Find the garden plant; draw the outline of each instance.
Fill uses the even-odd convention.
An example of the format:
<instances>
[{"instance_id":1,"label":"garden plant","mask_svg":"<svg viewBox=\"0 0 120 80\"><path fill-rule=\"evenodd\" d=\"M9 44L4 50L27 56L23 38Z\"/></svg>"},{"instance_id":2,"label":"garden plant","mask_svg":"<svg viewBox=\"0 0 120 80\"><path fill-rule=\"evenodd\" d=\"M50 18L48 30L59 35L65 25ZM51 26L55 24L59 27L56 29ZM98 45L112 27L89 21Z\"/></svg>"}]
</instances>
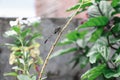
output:
<instances>
[{"instance_id":1,"label":"garden plant","mask_svg":"<svg viewBox=\"0 0 120 80\"><path fill-rule=\"evenodd\" d=\"M4 75L10 75L15 76L20 80L43 80L43 79L42 75L47 64L50 58L53 58L62 55L66 54L70 54L72 52L76 54L76 56L69 62L74 62L73 69L76 65L80 65L81 68L83 68L88 64L92 67L84 73L80 78L80 80L117 80L119 78L120 74L120 23L120 15L119 17L120 9L120 0L79 0L78 4L74 5L66 11L73 11L74 13L69 19L68 21L63 28L61 28L55 41L51 47L51 48L45 60L41 69L42 70L39 70L39 66L42 62L41 56L40 58L39 55L39 48L40 44L35 41L37 36L38 37L40 36L40 34L31 32L36 28L34 27L24 27L25 24L22 24L18 21L16 25L11 27L10 31L5 33L10 35L8 36L14 38L14 40L13 44L7 44L5 45L9 45L12 52L10 55L10 59L9 62L12 66L14 64L13 69L16 71ZM58 41L60 38L63 32L68 26L74 17L84 11L87 11L88 20L83 21L77 28L70 32L66 33L65 39L59 42ZM72 44L76 45L73 48L72 46L65 49L60 50L53 53L54 49L56 45L61 46L71 45ZM34 64L36 72L35 74L31 74L29 71L33 66ZM33 24L36 25L36 24L37 23Z\"/></svg>"}]
</instances>

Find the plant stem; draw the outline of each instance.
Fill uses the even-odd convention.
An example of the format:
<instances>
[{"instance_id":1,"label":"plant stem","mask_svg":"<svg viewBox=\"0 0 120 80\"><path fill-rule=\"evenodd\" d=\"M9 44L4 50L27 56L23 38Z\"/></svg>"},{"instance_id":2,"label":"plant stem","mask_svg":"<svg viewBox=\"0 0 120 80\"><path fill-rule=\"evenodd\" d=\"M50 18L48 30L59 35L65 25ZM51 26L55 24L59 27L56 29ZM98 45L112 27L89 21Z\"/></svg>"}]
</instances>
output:
<instances>
[{"instance_id":1,"label":"plant stem","mask_svg":"<svg viewBox=\"0 0 120 80\"><path fill-rule=\"evenodd\" d=\"M43 72L49 60L49 58L53 51L57 43L61 36L63 32L68 26L69 24L72 20L81 7L82 3L83 4L83 0L79 7L72 16L67 22L63 28L62 28L57 37L55 41L52 45L48 54L45 60L39 75L38 74L38 79L40 79L41 80Z\"/></svg>"}]
</instances>

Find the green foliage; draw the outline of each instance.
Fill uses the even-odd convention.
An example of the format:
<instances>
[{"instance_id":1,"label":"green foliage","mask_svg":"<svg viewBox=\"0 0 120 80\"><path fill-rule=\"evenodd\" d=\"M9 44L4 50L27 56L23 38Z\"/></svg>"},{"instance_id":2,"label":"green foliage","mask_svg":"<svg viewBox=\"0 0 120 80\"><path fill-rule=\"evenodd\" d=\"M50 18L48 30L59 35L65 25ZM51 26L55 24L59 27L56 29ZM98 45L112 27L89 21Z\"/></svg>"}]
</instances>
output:
<instances>
[{"instance_id":1,"label":"green foliage","mask_svg":"<svg viewBox=\"0 0 120 80\"><path fill-rule=\"evenodd\" d=\"M91 69L90 69L84 73L80 79L81 80L104 80L111 80L115 79L120 76L120 46L119 48L120 42L120 18L118 15L120 12L120 0L112 0L110 4L109 0L94 0L93 4L91 1L92 0L79 0L79 3L73 6L66 11L72 11L78 9L80 6L81 4L81 8L79 12L79 13L84 12L82 11L87 10L88 18L88 20L83 22L82 24L78 26L78 28L74 30L67 33L64 40L63 40L58 43L58 45L62 46L66 46L67 44L67 48L70 45L74 45L74 51L75 56L73 58L70 62L71 63L75 62L74 63L73 68L77 66L79 64L81 68L83 68L89 63L91 67ZM57 51L60 53L56 53L51 56L55 56L54 57L61 55L68 53L66 54L73 52L73 51L69 50L69 47L68 50L64 49L61 51ZM72 46L70 46L70 49L72 49Z\"/></svg>"},{"instance_id":2,"label":"green foliage","mask_svg":"<svg viewBox=\"0 0 120 80\"><path fill-rule=\"evenodd\" d=\"M104 65L106 64L102 64L89 70L87 72L81 76L81 80L94 80L104 72L106 66Z\"/></svg>"},{"instance_id":3,"label":"green foliage","mask_svg":"<svg viewBox=\"0 0 120 80\"><path fill-rule=\"evenodd\" d=\"M37 77L36 72L34 77L34 73L31 74L30 70L33 69L38 73L38 70L35 68L39 68L40 64L44 63L43 62L40 56L40 52L39 50L40 44L36 42L36 39L41 37L41 36L40 32L35 31L34 27L35 29L39 25L30 26L35 23L31 22L33 23L29 23L29 20L27 24L24 23L22 24L19 23L23 20L16 20L18 21L12 21L12 23L14 22L15 25L12 25L9 31L6 31L4 35L5 36L8 38L11 38L12 36L13 42L9 43L5 43L7 44L5 45L9 47L11 51L9 59L9 64L12 65L12 70L13 68L14 72L12 72L4 74L6 76L14 76L18 78L18 80L36 80L36 75ZM34 69L33 65L36 66ZM38 20L37 23L38 24ZM27 23L27 20L26 21Z\"/></svg>"},{"instance_id":4,"label":"green foliage","mask_svg":"<svg viewBox=\"0 0 120 80\"><path fill-rule=\"evenodd\" d=\"M72 11L78 9L80 6L80 4L83 12L85 10L87 9L85 8L89 6L93 4L91 2L87 2L83 4L81 6L81 3L79 3L75 5L68 9L66 10L68 11Z\"/></svg>"},{"instance_id":5,"label":"green foliage","mask_svg":"<svg viewBox=\"0 0 120 80\"><path fill-rule=\"evenodd\" d=\"M80 28L93 27L97 26L95 27L101 27L105 26L108 22L108 18L103 16L98 16L100 17L91 18L83 24L78 27Z\"/></svg>"},{"instance_id":6,"label":"green foliage","mask_svg":"<svg viewBox=\"0 0 120 80\"><path fill-rule=\"evenodd\" d=\"M112 0L112 6L115 7L120 3L120 0Z\"/></svg>"},{"instance_id":7,"label":"green foliage","mask_svg":"<svg viewBox=\"0 0 120 80\"><path fill-rule=\"evenodd\" d=\"M97 5L93 5L88 8L88 15L90 19L92 17L105 16L109 19L111 19L112 13L115 11L111 5L110 2L103 0L98 3L95 4Z\"/></svg>"}]
</instances>

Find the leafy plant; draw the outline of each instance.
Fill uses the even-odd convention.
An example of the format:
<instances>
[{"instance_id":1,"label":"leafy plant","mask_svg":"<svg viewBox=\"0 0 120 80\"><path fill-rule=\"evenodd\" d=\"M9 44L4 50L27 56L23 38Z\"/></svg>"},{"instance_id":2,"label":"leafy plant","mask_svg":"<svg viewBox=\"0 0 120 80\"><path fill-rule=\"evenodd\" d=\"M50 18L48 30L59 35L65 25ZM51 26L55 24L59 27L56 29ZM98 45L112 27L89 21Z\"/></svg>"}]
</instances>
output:
<instances>
[{"instance_id":1,"label":"leafy plant","mask_svg":"<svg viewBox=\"0 0 120 80\"><path fill-rule=\"evenodd\" d=\"M9 60L9 64L12 65L12 70L13 68L14 72L5 73L4 75L7 76L14 76L18 78L18 80L36 80L39 73L39 68L40 64L44 63L43 62L40 56L40 52L39 49L40 45L37 41L36 43L36 39L41 37L41 35L38 31L37 33L36 27L39 26L40 21L39 23L38 19L28 19L24 20L22 19L18 19L15 21L11 21L10 24L11 26L10 30L6 31L4 35L4 36L8 38L12 38L13 40L13 42L4 44L7 45L11 51ZM36 71L36 73L30 73L30 71L31 69Z\"/></svg>"},{"instance_id":2,"label":"leafy plant","mask_svg":"<svg viewBox=\"0 0 120 80\"><path fill-rule=\"evenodd\" d=\"M120 11L120 0L111 0L113 1L107 0L79 0L79 3L68 9L67 11L72 11L78 9L80 6L79 4L83 3L83 5L81 5L81 8L79 12L80 13L84 11L85 10L87 10L88 18L89 19L82 24L76 29L66 34L66 38L58 43L58 46L62 46L74 44L74 47L71 46L70 48L64 49L57 51L51 55L51 58L66 54L73 52L78 54L69 62L74 62L73 68L74 67L79 64L81 68L84 68L88 62L91 66L91 69L90 69L83 74L80 79L81 80L97 80L95 79L102 80L117 80L117 76L118 78L120 75L120 44L119 40L120 32L120 16L118 16L118 15Z\"/></svg>"}]
</instances>

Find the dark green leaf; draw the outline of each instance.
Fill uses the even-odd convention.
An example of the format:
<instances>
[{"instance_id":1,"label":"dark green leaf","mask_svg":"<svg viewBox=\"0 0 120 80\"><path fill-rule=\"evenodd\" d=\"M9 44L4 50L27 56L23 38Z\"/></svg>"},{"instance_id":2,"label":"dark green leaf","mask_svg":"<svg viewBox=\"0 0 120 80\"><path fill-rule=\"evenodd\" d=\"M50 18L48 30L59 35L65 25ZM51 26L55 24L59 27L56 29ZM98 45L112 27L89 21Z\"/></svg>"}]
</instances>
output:
<instances>
[{"instance_id":1,"label":"dark green leaf","mask_svg":"<svg viewBox=\"0 0 120 80\"><path fill-rule=\"evenodd\" d=\"M110 78L115 77L119 77L120 75L120 70L119 69L115 70L114 70L107 68L106 68L103 73L104 73L104 76L109 79Z\"/></svg>"},{"instance_id":2,"label":"dark green leaf","mask_svg":"<svg viewBox=\"0 0 120 80\"><path fill-rule=\"evenodd\" d=\"M117 24L116 23L112 29L113 32L115 33L119 33L120 31L120 23Z\"/></svg>"},{"instance_id":3,"label":"dark green leaf","mask_svg":"<svg viewBox=\"0 0 120 80\"><path fill-rule=\"evenodd\" d=\"M80 28L93 27L98 26L96 27L101 26L105 26L108 22L109 21L108 18L103 16L98 16L100 17L91 18L83 24L78 27Z\"/></svg>"},{"instance_id":4,"label":"dark green leaf","mask_svg":"<svg viewBox=\"0 0 120 80\"><path fill-rule=\"evenodd\" d=\"M50 56L50 58L51 58L62 55L72 52L76 51L78 49L76 48L69 48L67 49L62 49L57 51Z\"/></svg>"},{"instance_id":5,"label":"dark green leaf","mask_svg":"<svg viewBox=\"0 0 120 80\"><path fill-rule=\"evenodd\" d=\"M114 7L115 7L119 4L117 3L120 3L120 0L112 0L111 6L112 5Z\"/></svg>"},{"instance_id":6,"label":"dark green leaf","mask_svg":"<svg viewBox=\"0 0 120 80\"><path fill-rule=\"evenodd\" d=\"M82 75L81 80L94 80L103 73L104 70L106 66L105 64L102 64L89 70L85 73Z\"/></svg>"}]
</instances>

